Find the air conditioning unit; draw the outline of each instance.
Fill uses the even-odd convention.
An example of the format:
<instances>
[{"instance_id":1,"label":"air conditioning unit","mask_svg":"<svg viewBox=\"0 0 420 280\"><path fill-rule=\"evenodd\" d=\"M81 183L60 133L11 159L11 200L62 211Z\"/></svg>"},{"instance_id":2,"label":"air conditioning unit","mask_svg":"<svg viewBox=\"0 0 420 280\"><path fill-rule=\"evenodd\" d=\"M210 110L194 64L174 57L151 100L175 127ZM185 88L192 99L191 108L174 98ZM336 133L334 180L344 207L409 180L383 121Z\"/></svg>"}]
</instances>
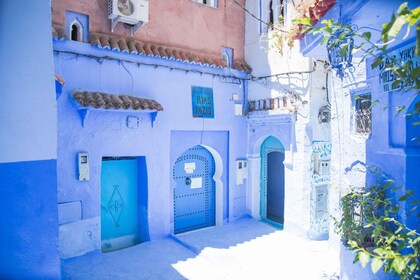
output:
<instances>
[{"instance_id":1,"label":"air conditioning unit","mask_svg":"<svg viewBox=\"0 0 420 280\"><path fill-rule=\"evenodd\" d=\"M149 3L145 0L109 0L108 7L108 18L112 20L113 24L112 29L114 28L117 22L121 22L126 23L132 25L142 25L148 23L148 7Z\"/></svg>"}]
</instances>

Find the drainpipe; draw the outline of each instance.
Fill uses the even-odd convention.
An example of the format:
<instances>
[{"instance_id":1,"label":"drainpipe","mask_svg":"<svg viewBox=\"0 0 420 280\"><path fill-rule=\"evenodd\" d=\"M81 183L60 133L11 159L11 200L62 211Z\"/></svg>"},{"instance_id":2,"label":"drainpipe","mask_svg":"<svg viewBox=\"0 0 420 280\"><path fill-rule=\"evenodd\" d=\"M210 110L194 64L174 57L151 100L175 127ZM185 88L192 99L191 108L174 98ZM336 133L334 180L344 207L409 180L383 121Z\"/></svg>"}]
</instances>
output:
<instances>
[{"instance_id":1,"label":"drainpipe","mask_svg":"<svg viewBox=\"0 0 420 280\"><path fill-rule=\"evenodd\" d=\"M241 80L242 95L243 99L242 104L243 111L243 115L246 116L248 113L249 108L248 101L248 80L242 79L244 80Z\"/></svg>"}]
</instances>

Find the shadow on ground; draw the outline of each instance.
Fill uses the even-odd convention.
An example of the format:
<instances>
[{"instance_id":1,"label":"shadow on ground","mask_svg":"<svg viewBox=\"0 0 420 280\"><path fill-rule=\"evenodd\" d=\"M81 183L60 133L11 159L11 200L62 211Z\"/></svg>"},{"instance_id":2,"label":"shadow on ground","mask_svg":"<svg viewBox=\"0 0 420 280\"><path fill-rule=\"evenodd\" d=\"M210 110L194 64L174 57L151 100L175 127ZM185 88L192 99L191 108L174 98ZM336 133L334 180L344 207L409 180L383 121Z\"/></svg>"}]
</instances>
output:
<instances>
[{"instance_id":1,"label":"shadow on ground","mask_svg":"<svg viewBox=\"0 0 420 280\"><path fill-rule=\"evenodd\" d=\"M132 247L109 253L102 253L98 251L92 252L82 256L64 260L61 261L62 275L62 279L138 279L187 279L176 270L176 264L180 263L196 258L199 253L205 248L228 248L257 238L277 231L277 229L249 218L244 218L239 220L225 225L187 233L174 237L143 243Z\"/></svg>"},{"instance_id":2,"label":"shadow on ground","mask_svg":"<svg viewBox=\"0 0 420 280\"><path fill-rule=\"evenodd\" d=\"M224 248L226 249L233 246L279 231L280 230L256 220L249 218L244 218L220 227L215 227L207 229L171 236L177 242L186 247L196 254L199 254L205 247L218 248Z\"/></svg>"}]
</instances>

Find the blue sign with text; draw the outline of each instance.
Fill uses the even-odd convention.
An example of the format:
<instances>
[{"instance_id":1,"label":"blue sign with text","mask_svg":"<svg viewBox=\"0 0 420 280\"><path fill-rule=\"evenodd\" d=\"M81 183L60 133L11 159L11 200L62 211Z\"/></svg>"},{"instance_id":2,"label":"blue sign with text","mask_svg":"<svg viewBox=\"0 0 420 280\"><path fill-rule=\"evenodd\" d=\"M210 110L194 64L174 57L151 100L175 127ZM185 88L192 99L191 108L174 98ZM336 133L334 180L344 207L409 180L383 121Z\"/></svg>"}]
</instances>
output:
<instances>
[{"instance_id":1,"label":"blue sign with text","mask_svg":"<svg viewBox=\"0 0 420 280\"><path fill-rule=\"evenodd\" d=\"M213 94L213 90L212 88L208 88L193 86L192 89L192 103L193 117L196 118L214 118L214 111Z\"/></svg>"}]
</instances>

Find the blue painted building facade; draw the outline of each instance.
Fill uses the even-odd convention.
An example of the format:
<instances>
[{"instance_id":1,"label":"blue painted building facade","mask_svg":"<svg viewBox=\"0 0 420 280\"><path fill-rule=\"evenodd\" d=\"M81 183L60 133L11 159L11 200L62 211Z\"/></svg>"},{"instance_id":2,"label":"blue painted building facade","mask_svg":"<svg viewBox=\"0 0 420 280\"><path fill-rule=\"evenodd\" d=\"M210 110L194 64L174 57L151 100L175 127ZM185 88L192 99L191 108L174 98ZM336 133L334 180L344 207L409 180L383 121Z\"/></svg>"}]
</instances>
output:
<instances>
[{"instance_id":1,"label":"blue painted building facade","mask_svg":"<svg viewBox=\"0 0 420 280\"><path fill-rule=\"evenodd\" d=\"M129 157L142 160L143 166L137 177L145 183L139 188L138 198L143 201L136 213L140 222L135 243L163 237L171 233L176 233L176 194L174 190L178 184L174 176L173 170L178 158L190 149L198 145L210 153L215 165L212 177L214 190L213 225L220 225L245 214L245 184L237 185L235 181L235 159L246 157L246 123L243 117L235 115L234 106L246 100L247 88L247 72L212 64L199 63L158 55L129 51L100 44L91 44L69 40L62 36L54 35L54 52L55 72L66 81L61 96L57 99L58 122L58 206L60 217L60 255L64 258L76 256L94 250L104 249L104 240L101 236L101 213L111 212L116 226L124 222L124 213L127 209L128 202L121 197L117 199L110 193L107 201L101 200L104 174L104 159L117 159ZM152 109L112 108L87 100L94 97L94 93L110 96L114 95L135 97L150 100L160 105L159 110ZM88 154L89 180L79 180L78 153ZM79 102L74 96L74 92L87 93L91 97ZM125 246L121 236L110 250ZM189 179L194 177L199 165L193 158L187 163L197 167ZM231 100L233 93L240 97L235 101ZM121 218L116 211L116 205L122 211ZM204 182L195 186L200 189L204 186ZM118 185L121 192L121 185L114 182L114 187ZM196 94L201 89L198 99ZM199 106L200 112L196 114Z\"/></svg>"},{"instance_id":2,"label":"blue painted building facade","mask_svg":"<svg viewBox=\"0 0 420 280\"><path fill-rule=\"evenodd\" d=\"M392 74L380 66L374 70L371 66L376 57L370 57L364 62L359 63L362 55L355 51L353 60L356 70L341 81L337 78L333 79L334 88L332 94L332 117L332 136L334 149L332 155L332 167L335 171L332 175L332 184L339 184L342 194L350 188L362 191L366 189L375 182L374 176L369 175L369 171L365 166L376 168L387 177L395 180L395 186L402 186L401 190L389 195L399 197L407 190L414 190L414 200L420 197L420 181L416 177L420 170L420 146L415 138L420 135L419 128L413 125L419 116L410 116L419 100L418 92L405 88L401 90L392 88ZM362 32L368 31L372 33L372 41L379 40L382 24L390 21L392 15L404 1L386 1L365 0L361 1L338 1L332 9L323 18L354 24ZM341 279L388 279L384 273L373 274L369 269L363 270L359 265L349 266L355 256L343 247L341 255ZM420 59L414 56L415 36L415 31L411 30L404 39L398 38L388 46L389 54L396 57L399 62L406 62L409 58L418 67ZM321 36L307 35L301 41L302 53L308 56L327 56L326 47L320 44ZM358 96L370 99L372 106L369 118L369 130L357 126ZM401 221L406 223L408 227L419 230L420 222L415 216L407 217L408 203L401 202L402 209L399 214ZM420 1L409 1L408 6L413 9L419 6ZM397 114L397 108L405 108L401 113Z\"/></svg>"}]
</instances>

